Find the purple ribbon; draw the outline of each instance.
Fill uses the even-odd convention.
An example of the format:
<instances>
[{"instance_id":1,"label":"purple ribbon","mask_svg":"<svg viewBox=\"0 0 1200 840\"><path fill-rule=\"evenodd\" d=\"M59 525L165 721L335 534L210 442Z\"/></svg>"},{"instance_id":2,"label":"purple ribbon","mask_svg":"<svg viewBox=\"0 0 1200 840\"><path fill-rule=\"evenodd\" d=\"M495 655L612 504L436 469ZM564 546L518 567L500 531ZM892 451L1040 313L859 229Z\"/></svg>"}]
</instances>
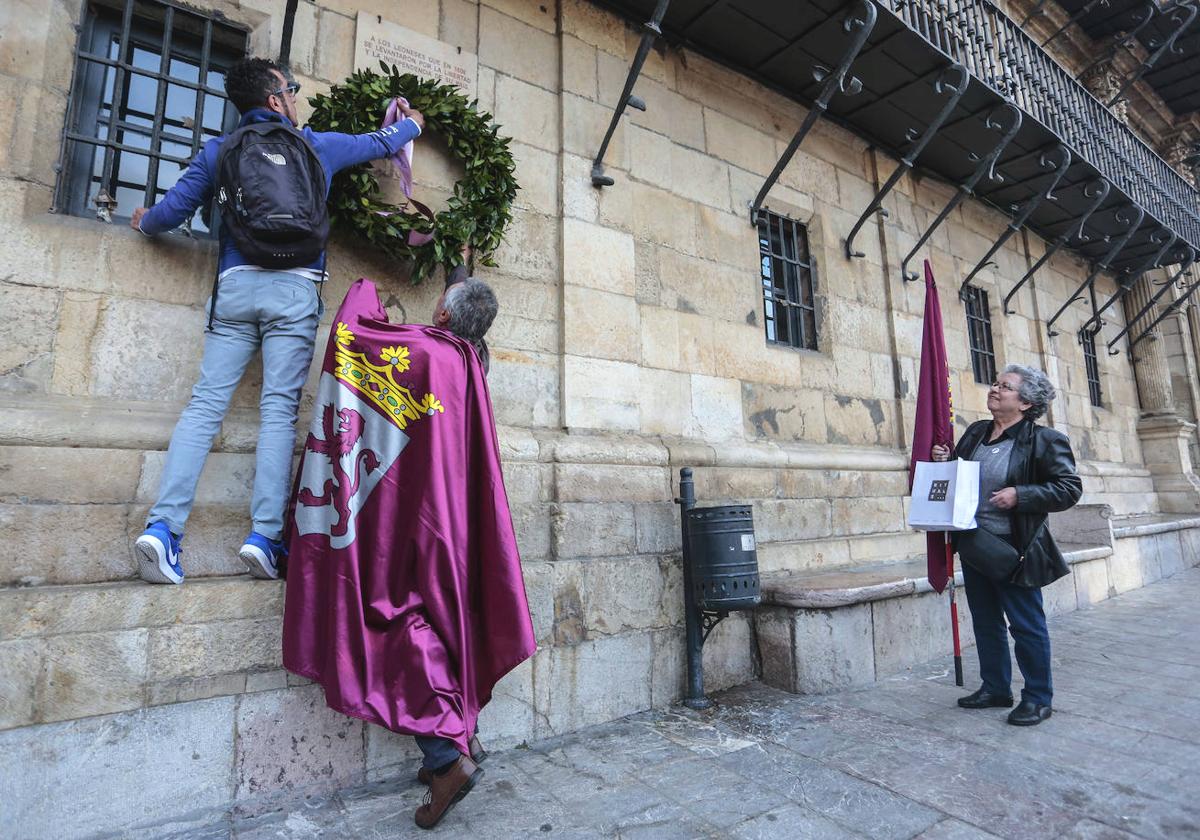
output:
<instances>
[{"instance_id":1,"label":"purple ribbon","mask_svg":"<svg viewBox=\"0 0 1200 840\"><path fill-rule=\"evenodd\" d=\"M401 183L402 190L407 200L406 205L410 202L418 212L432 222L435 217L430 208L412 198L413 175L412 170L413 141L410 141L388 159L392 163ZM404 97L396 97L388 105L381 128L385 128L400 122L405 118L402 108L407 109L410 105ZM434 234L415 231L409 231L407 242L411 246L416 247L427 243L432 240ZM388 216L392 213L378 211L380 215Z\"/></svg>"}]
</instances>

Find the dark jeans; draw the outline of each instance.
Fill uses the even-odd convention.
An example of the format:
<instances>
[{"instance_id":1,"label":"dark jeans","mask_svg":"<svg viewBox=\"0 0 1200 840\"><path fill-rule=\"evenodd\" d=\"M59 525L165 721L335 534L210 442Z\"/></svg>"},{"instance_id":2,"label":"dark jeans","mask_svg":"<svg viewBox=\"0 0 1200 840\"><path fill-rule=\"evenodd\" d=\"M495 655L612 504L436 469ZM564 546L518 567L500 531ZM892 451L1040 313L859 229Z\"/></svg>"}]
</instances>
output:
<instances>
[{"instance_id":1,"label":"dark jeans","mask_svg":"<svg viewBox=\"0 0 1200 840\"><path fill-rule=\"evenodd\" d=\"M1052 697L1051 664L1051 650L1041 591L1006 583L995 583L963 562L962 566L968 603L971 611L983 688L992 694L1006 695L1011 693L1011 665L1006 628L1006 617L1015 645L1015 656L1025 683L1021 698L1042 705L1050 705Z\"/></svg>"},{"instance_id":2,"label":"dark jeans","mask_svg":"<svg viewBox=\"0 0 1200 840\"><path fill-rule=\"evenodd\" d=\"M431 770L438 769L457 760L461 754L455 742L442 738L426 736L415 736L415 740L424 755L423 766Z\"/></svg>"}]
</instances>

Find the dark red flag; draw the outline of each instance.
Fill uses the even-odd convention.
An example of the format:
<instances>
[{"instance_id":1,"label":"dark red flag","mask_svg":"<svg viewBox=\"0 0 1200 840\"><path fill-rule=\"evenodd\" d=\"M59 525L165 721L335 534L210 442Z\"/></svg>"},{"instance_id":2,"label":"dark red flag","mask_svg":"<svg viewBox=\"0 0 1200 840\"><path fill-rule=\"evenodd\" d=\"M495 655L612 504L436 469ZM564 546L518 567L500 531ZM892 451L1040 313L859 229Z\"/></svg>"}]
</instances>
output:
<instances>
[{"instance_id":1,"label":"dark red flag","mask_svg":"<svg viewBox=\"0 0 1200 840\"><path fill-rule=\"evenodd\" d=\"M952 400L940 305L933 274L929 261L925 259L924 266L926 292L921 352L921 361L910 465L910 492L916 461L929 459L933 444L952 447L954 437ZM938 593L944 591L948 578L948 567L944 532L927 532L928 562L928 580Z\"/></svg>"},{"instance_id":2,"label":"dark red flag","mask_svg":"<svg viewBox=\"0 0 1200 840\"><path fill-rule=\"evenodd\" d=\"M398 732L452 739L465 754L480 709L488 703L497 680L535 652L535 639L503 479L489 393L480 360L470 344L439 328L390 323L372 282L361 279L351 287L334 320L293 499L283 636L283 666L322 685L329 707Z\"/></svg>"}]
</instances>

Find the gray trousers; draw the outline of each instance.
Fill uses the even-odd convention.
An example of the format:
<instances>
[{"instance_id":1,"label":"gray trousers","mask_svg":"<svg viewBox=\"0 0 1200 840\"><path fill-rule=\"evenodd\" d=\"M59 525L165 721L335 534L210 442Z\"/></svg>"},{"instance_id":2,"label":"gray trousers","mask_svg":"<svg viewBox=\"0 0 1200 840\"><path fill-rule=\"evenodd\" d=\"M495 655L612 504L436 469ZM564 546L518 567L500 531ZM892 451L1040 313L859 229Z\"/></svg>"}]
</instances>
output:
<instances>
[{"instance_id":1,"label":"gray trousers","mask_svg":"<svg viewBox=\"0 0 1200 840\"><path fill-rule=\"evenodd\" d=\"M181 536L190 512L203 466L237 387L251 359L261 348L263 381L260 402L260 424L251 509L253 529L271 540L281 539L300 395L310 367L321 306L317 285L307 277L289 272L247 268L230 272L219 282L213 330L206 333L199 379L172 435L157 499L147 522L164 521L173 533Z\"/></svg>"}]
</instances>

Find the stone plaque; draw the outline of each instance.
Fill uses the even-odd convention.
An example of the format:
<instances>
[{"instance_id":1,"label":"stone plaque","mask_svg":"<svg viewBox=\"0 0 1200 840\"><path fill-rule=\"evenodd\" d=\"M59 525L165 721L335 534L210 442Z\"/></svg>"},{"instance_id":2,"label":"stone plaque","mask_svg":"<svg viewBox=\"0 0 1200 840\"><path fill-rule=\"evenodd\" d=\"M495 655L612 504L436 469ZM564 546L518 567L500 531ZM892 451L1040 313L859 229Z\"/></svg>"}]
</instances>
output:
<instances>
[{"instance_id":1,"label":"stone plaque","mask_svg":"<svg viewBox=\"0 0 1200 840\"><path fill-rule=\"evenodd\" d=\"M477 56L460 48L437 40L375 15L359 11L357 20L354 69L359 70L366 69L378 72L380 60L423 78L431 78L443 83L454 84L469 98L476 97Z\"/></svg>"}]
</instances>

